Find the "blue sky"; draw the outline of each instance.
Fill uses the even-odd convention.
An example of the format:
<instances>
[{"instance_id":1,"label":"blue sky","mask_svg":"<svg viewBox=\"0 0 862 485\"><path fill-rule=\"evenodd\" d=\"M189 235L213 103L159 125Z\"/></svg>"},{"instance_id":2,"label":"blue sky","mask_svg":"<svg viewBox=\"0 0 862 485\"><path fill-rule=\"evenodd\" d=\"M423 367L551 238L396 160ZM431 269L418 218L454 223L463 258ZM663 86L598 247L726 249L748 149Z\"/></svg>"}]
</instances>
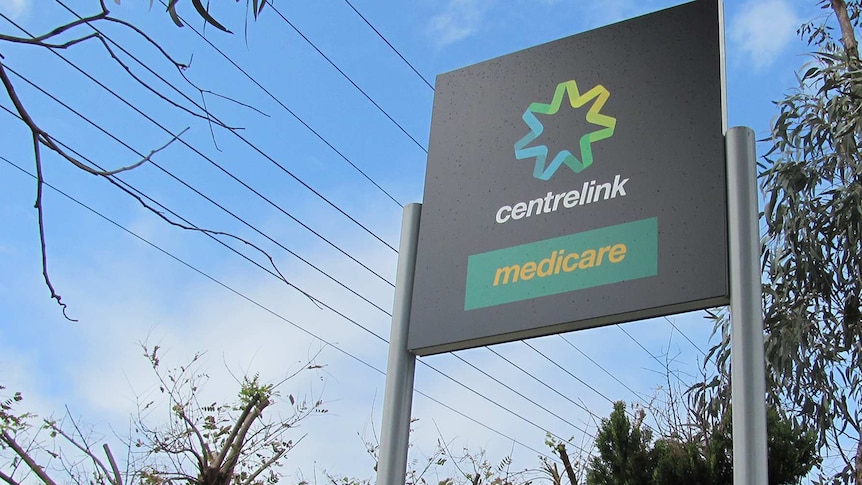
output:
<instances>
[{"instance_id":1,"label":"blue sky","mask_svg":"<svg viewBox=\"0 0 862 485\"><path fill-rule=\"evenodd\" d=\"M30 406L46 415L66 405L97 429L122 428L137 400L153 394L154 384L138 342L161 345L167 362L180 363L202 351L211 382L205 392L222 400L236 392L232 375L259 372L264 380L279 381L316 353L324 370L304 373L284 385L283 393L323 399L330 412L307 421L300 431L309 434L285 466L291 477L311 477L324 471L369 478L373 472L360 437L372 439L380 421L384 376L353 358L385 371L390 318L343 287L336 280L385 310L391 309L396 254L382 242L397 247L402 204L421 200L433 92L343 0L277 2L276 9L402 127L396 126L271 8L243 32L243 3L220 6L214 14L236 33L230 36L207 27L205 36L274 96L267 95L189 28L176 28L161 9L130 1L109 5L113 14L143 28L178 60L193 60L185 75L199 86L255 107L255 111L207 94L207 107L228 125L243 127L241 138L170 106L130 80L97 43L91 41L64 52L70 63L36 47L0 45L5 64L144 155L188 127L182 138L198 152L175 142L153 158L158 164L237 215L228 215L149 163L121 177L197 225L242 236L270 253L287 280L351 318L355 324L325 309L207 237L168 226L104 180L83 173L52 154L44 155L46 181L211 277L204 276L48 188L44 198L50 277L78 323L66 322L41 280L33 179L0 159L0 384L23 391ZM573 403L606 417L614 400L648 399L666 382L665 363L686 378L696 378L700 351L709 347L710 323L696 314L639 322L531 341L473 350L421 359L415 388L481 423L476 423L419 394L414 398L414 457L431 452L440 436L457 448L486 448L494 459L512 452L516 468L537 467L536 450L546 454L544 429L589 445L580 428L595 433L595 418ZM432 84L435 74L677 4L673 1L594 0L412 0L350 1ZM772 102L793 87L808 48L794 33L801 22L823 14L812 1L725 1L729 126L748 125L763 138L774 113ZM18 78L12 79L35 119L60 140L106 167L124 166L140 157ZM108 25L105 32L189 97L181 97L122 54L134 71L193 111L201 98L150 45L123 29ZM73 17L54 1L0 0L0 11L35 34ZM32 172L33 160L27 129L0 109L0 156ZM77 71L71 63L98 79L156 122L149 121ZM96 13L99 2L67 3L80 14ZM205 156L272 201L267 202L224 174ZM179 9L195 29L202 30L190 4ZM265 267L265 258L240 244L228 242ZM358 166L396 201L359 174L344 158ZM307 231L283 212L309 226L339 249ZM423 364L430 364L465 385L460 387ZM377 277L343 255L343 250L383 277ZM287 253L279 244L317 266L320 272ZM0 33L20 33L0 18ZM501 355L539 379L525 375ZM353 224L339 209L368 229Z\"/></svg>"}]
</instances>

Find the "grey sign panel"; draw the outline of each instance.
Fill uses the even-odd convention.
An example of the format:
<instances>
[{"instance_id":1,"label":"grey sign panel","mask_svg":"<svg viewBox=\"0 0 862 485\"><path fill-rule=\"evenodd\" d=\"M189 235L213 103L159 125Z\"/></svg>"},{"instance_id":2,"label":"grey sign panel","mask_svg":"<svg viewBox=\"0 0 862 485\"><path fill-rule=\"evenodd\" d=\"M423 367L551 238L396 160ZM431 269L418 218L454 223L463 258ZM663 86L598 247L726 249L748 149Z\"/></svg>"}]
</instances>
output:
<instances>
[{"instance_id":1,"label":"grey sign panel","mask_svg":"<svg viewBox=\"0 0 862 485\"><path fill-rule=\"evenodd\" d=\"M728 302L727 223L719 10L718 0L700 0L542 45L438 76L435 95L424 199L420 228L408 348L422 355L708 307Z\"/></svg>"}]
</instances>

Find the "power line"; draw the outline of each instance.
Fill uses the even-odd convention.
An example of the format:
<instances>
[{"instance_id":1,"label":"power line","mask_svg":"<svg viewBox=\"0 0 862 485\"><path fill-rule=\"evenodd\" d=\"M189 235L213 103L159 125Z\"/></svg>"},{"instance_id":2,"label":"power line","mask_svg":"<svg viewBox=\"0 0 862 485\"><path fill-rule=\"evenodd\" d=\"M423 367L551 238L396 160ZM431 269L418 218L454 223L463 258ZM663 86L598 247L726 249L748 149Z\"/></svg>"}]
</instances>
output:
<instances>
[{"instance_id":1,"label":"power line","mask_svg":"<svg viewBox=\"0 0 862 485\"><path fill-rule=\"evenodd\" d=\"M663 316L664 320L665 320L679 333L699 352L705 357L708 355L690 338L667 316Z\"/></svg>"},{"instance_id":2,"label":"power line","mask_svg":"<svg viewBox=\"0 0 862 485\"><path fill-rule=\"evenodd\" d=\"M206 119L212 119L216 121L224 128L231 129L227 125L214 117L205 106L200 105L183 92L177 88L174 84L167 81L157 72L150 68L149 65L141 61L109 36L91 24L87 25L106 39L164 83L198 108L206 114ZM371 183L380 191L399 206L404 206L395 197L350 160L339 152L335 150L349 165ZM76 12L66 5L60 0L54 0L71 13L81 19L81 15ZM143 85L149 89L145 82L138 81ZM191 113L196 116L201 116L194 113ZM203 91L201 93L203 99Z\"/></svg>"},{"instance_id":3,"label":"power line","mask_svg":"<svg viewBox=\"0 0 862 485\"><path fill-rule=\"evenodd\" d=\"M308 330L226 284L154 243L136 233L58 188L48 182L43 181L43 184L97 216L167 256L186 267L243 299L299 330L307 335L336 350L369 368L385 376L385 373L364 360L340 348L334 344ZM3 161L29 176L35 179L37 177L25 169L4 157L0 156Z\"/></svg>"},{"instance_id":4,"label":"power line","mask_svg":"<svg viewBox=\"0 0 862 485\"><path fill-rule=\"evenodd\" d=\"M550 433L558 439L566 441L561 437L551 432L547 429L528 419L522 415L492 400L488 397L478 392L474 389L457 380L428 363L419 359L419 363L455 383L461 387L490 403L509 413L545 433ZM349 322L357 326L383 342L388 344L388 340L360 324L348 316L325 303L325 302L277 276L271 271L254 262L252 263L283 282L293 287L302 293ZM530 399L497 379L492 377L486 372L479 369L475 365L456 355L455 357L511 391L530 401L533 404L569 424L579 431L586 433L585 431ZM209 237L215 240L229 249L238 254L236 250L227 245L210 234L204 233ZM5 106L0 105L6 112L13 116L18 117ZM92 163L90 160L75 151L75 154ZM456 412L461 413L444 404L442 405ZM578 445L568 441L573 446L578 447ZM327 342L321 339L326 345L332 345ZM390 316L388 311L380 310ZM435 400L429 396L426 396L438 403L440 402ZM63 144L64 147L74 150L66 145ZM250 259L243 255L239 254L245 259Z\"/></svg>"},{"instance_id":5,"label":"power line","mask_svg":"<svg viewBox=\"0 0 862 485\"><path fill-rule=\"evenodd\" d=\"M498 352L489 347L485 348L498 357L517 369L540 383L544 386L558 395L589 414L593 417L598 417L591 411L582 404L576 402L567 396L564 395L554 388L543 381L539 380L531 373L527 371L520 366ZM562 368L559 364L545 356L545 358L559 367ZM533 348L534 352L538 352L538 351ZM591 390L592 386L587 385ZM578 380L583 383L584 382L579 379Z\"/></svg>"},{"instance_id":6,"label":"power line","mask_svg":"<svg viewBox=\"0 0 862 485\"><path fill-rule=\"evenodd\" d=\"M396 54L408 65L417 76L421 78L424 83L433 91L434 89L433 85L403 56L377 28L361 13L356 8L349 0L344 0L351 9L375 32L390 48Z\"/></svg>"},{"instance_id":7,"label":"power line","mask_svg":"<svg viewBox=\"0 0 862 485\"><path fill-rule=\"evenodd\" d=\"M570 376L597 394L610 403L614 405L615 401L593 387L563 367L555 361L522 339L521 342L532 349L548 361L550 362ZM583 406L579 406L594 418L601 418ZM649 425L645 423L643 424L649 429L654 429ZM631 417L635 418L634 414L630 412L627 412Z\"/></svg>"},{"instance_id":8,"label":"power line","mask_svg":"<svg viewBox=\"0 0 862 485\"><path fill-rule=\"evenodd\" d=\"M614 401L601 392L578 377L568 370L563 367L555 361L526 341L525 340L521 340L522 343L537 353L545 359L553 364L561 370L562 370L571 377L579 382L603 398L607 401L613 404ZM587 412L591 412L590 411L584 408Z\"/></svg>"},{"instance_id":9,"label":"power line","mask_svg":"<svg viewBox=\"0 0 862 485\"><path fill-rule=\"evenodd\" d=\"M420 364L456 383L461 387L476 395L486 401L506 411L540 430L546 433L551 433L548 429L543 427L506 407L499 404L488 397L480 393L450 376L424 361L420 360ZM353 319L341 312L335 309L320 299L308 293L296 286L284 280L269 270L254 262L252 263L283 282L293 287L316 302L353 324L372 335L383 342L388 344L388 340L360 324ZM498 379L494 378L471 363L459 356L455 355L456 358L480 372L487 377L527 400L541 409L549 413L589 436L587 432L541 405L530 399L525 396L511 387L503 383ZM215 240L229 249L239 254L236 250L227 245L210 234L204 233L209 237ZM3 109L13 116L17 116L4 106L0 105ZM75 154L80 156L84 159L91 163L94 163L76 151ZM374 306L390 317L391 314L374 305ZM563 438L551 432L558 439L563 440ZM578 447L578 445L569 441L572 446ZM74 150L63 143L63 146L75 151ZM246 259L250 259L243 255L239 255ZM17 72L13 72L17 75L20 76ZM67 105L66 108L72 110Z\"/></svg>"},{"instance_id":10,"label":"power line","mask_svg":"<svg viewBox=\"0 0 862 485\"><path fill-rule=\"evenodd\" d=\"M223 172L248 189L308 231L364 268L394 288L393 283L348 253L340 247L322 235L281 207L239 179L222 167L204 156L206 160L214 164ZM185 97L197 107L205 111L205 109L189 98L148 66L111 39L105 36L110 41L137 62L156 76L166 84ZM25 79L29 84L62 105L112 138L131 149L130 147L85 117L51 95L31 81ZM55 0L80 19L79 15L64 5L60 0ZM162 171L175 178L171 173L159 167ZM94 30L103 36L102 32L91 25ZM24 79L18 72L14 73ZM178 179L177 180L188 187L185 183ZM221 121L216 119L217 122L223 125ZM191 190L197 191L189 186ZM142 156L139 152L135 152Z\"/></svg>"},{"instance_id":11,"label":"power line","mask_svg":"<svg viewBox=\"0 0 862 485\"><path fill-rule=\"evenodd\" d=\"M423 151L427 154L427 149L384 109L340 68L325 54L306 36L291 22L272 4L271 9L300 36L321 56L349 82L382 113L393 123Z\"/></svg>"},{"instance_id":12,"label":"power line","mask_svg":"<svg viewBox=\"0 0 862 485\"><path fill-rule=\"evenodd\" d=\"M160 165L156 160L149 159L149 163L184 186L220 209L238 221L262 236L288 253L374 307L388 315L388 312L369 299L343 283L305 258L285 246L244 219L203 193ZM79 112L18 73L6 65L7 70L11 72L59 104L122 145L143 159L144 155ZM347 253L342 251L346 255L383 280L391 285L388 281ZM305 291L286 281L285 282L307 296L310 296ZM0 105L4 110L17 117L14 113L4 106ZM312 297L317 302L329 307L323 302ZM93 164L98 165L82 156L86 160ZM77 155L81 156L79 152L75 151ZM364 326L357 324L364 330ZM324 240L329 241L321 236Z\"/></svg>"},{"instance_id":13,"label":"power line","mask_svg":"<svg viewBox=\"0 0 862 485\"><path fill-rule=\"evenodd\" d=\"M103 85L90 76L85 72L84 72L73 63L71 63L73 67L74 67L80 71L84 74L88 76L87 77L94 81L98 84L104 88L104 85ZM139 113L143 115L143 113L142 113L133 106L126 101L125 99L121 98L114 93L114 92L109 89L107 90L119 98L131 107L135 108ZM161 127L158 123L151 119L152 118L146 117L149 119ZM349 318L342 314L340 315L350 320ZM338 312L331 308L329 308L337 313L339 313ZM185 144L191 148L193 148L186 143L183 144ZM62 59L66 60L68 63L69 61L64 58ZM16 72L15 74L17 75L18 73Z\"/></svg>"},{"instance_id":14,"label":"power line","mask_svg":"<svg viewBox=\"0 0 862 485\"><path fill-rule=\"evenodd\" d=\"M229 63L280 106L289 114L346 162L364 174L350 159L317 131L301 117L292 110L276 96L259 82L237 63L190 24L186 22L187 27L219 54ZM390 198L394 200L399 206L403 205L390 195ZM160 0L163 5L167 4Z\"/></svg>"},{"instance_id":15,"label":"power line","mask_svg":"<svg viewBox=\"0 0 862 485\"><path fill-rule=\"evenodd\" d=\"M255 151L268 160L297 182L351 221L370 235L393 251L397 253L395 248L322 194L295 175L258 147L249 141L235 130L227 130ZM54 49L48 50L59 57L72 67L149 121L173 137L204 159L235 179L239 181L222 167L160 123L144 112L88 73ZM27 35L35 37L1 12L0 16L12 24Z\"/></svg>"},{"instance_id":16,"label":"power line","mask_svg":"<svg viewBox=\"0 0 862 485\"><path fill-rule=\"evenodd\" d=\"M496 378L454 353L450 351L450 355L454 356L454 357L510 391L539 408L586 435L590 435L585 430L540 404ZM526 373L535 379L539 380L528 373Z\"/></svg>"},{"instance_id":17,"label":"power line","mask_svg":"<svg viewBox=\"0 0 862 485\"><path fill-rule=\"evenodd\" d=\"M262 266L237 250L214 236L210 231L202 229L176 213L120 179L114 174L114 178L131 189L129 190L117 183L111 177L104 177L110 182L139 201L146 207L154 212L158 213L151 208L147 207L139 197L129 191L132 191L160 206L191 226L190 229L200 232L262 269L322 307L327 309L383 342L388 343L386 339L327 303L292 283L282 276ZM381 311L388 314L385 310L309 262L298 256L293 252L276 242L271 238L240 218L237 218L242 222L280 246L285 250L332 280L347 290ZM59 140L54 140L84 160L101 169L100 166ZM12 115L18 117L5 106L0 105L3 110ZM177 225L169 220L168 222ZM156 164L151 159L151 163Z\"/></svg>"},{"instance_id":18,"label":"power line","mask_svg":"<svg viewBox=\"0 0 862 485\"><path fill-rule=\"evenodd\" d=\"M591 417L598 417L583 405L578 403L543 381L535 377L534 375L490 347L486 345L485 349L489 351L498 357L528 376L532 378L553 392L589 414ZM578 428L577 426L571 425L576 429L577 429L590 438L595 439L595 436L589 434L586 430Z\"/></svg>"},{"instance_id":19,"label":"power line","mask_svg":"<svg viewBox=\"0 0 862 485\"><path fill-rule=\"evenodd\" d=\"M646 403L641 394L635 391L629 386L623 382L612 373L584 352L561 334L558 334L559 339L560 338L575 350L595 365L606 374L641 400L641 402Z\"/></svg>"},{"instance_id":20,"label":"power line","mask_svg":"<svg viewBox=\"0 0 862 485\"><path fill-rule=\"evenodd\" d=\"M668 374L673 374L680 383L685 384L681 377L676 373L672 372L670 368L666 362L662 362L658 357L653 354L628 332L623 326L618 324L614 326L621 330L628 338L634 342L645 352L654 360L664 367Z\"/></svg>"},{"instance_id":21,"label":"power line","mask_svg":"<svg viewBox=\"0 0 862 485\"><path fill-rule=\"evenodd\" d=\"M327 346L356 361L381 375L385 377L386 373L373 365L319 336L264 305L205 272L106 216L58 188L47 182L42 182L48 187L97 216L186 267L248 302ZM415 390L418 394L479 425L525 448L544 456L548 455L506 435L498 430L444 403L420 390ZM36 176L2 156L0 157L3 161L27 175L35 179ZM531 422L516 413L509 411L526 422ZM452 378L440 373L456 383ZM440 371L430 367L439 373Z\"/></svg>"},{"instance_id":22,"label":"power line","mask_svg":"<svg viewBox=\"0 0 862 485\"><path fill-rule=\"evenodd\" d=\"M474 389L464 384L420 359L417 359L419 363L424 365L442 376L486 401L529 424L535 428L561 441L564 441L584 452L586 452L576 444L569 440L565 439L543 427L533 421L528 419L486 396ZM577 431L585 432L580 429L572 425ZM465 361L468 365L472 365ZM483 374L488 375L483 372Z\"/></svg>"}]
</instances>

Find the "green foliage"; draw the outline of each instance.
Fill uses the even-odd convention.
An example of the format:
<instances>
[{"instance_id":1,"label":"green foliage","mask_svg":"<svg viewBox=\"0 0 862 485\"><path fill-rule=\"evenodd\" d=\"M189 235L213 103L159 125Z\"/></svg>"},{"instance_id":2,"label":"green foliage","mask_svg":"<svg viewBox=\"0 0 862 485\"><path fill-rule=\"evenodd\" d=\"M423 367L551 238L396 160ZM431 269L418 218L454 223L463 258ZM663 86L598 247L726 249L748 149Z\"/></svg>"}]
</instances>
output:
<instances>
[{"instance_id":1,"label":"green foliage","mask_svg":"<svg viewBox=\"0 0 862 485\"><path fill-rule=\"evenodd\" d=\"M200 0L190 0L196 13L207 24L227 33L232 33L209 13L209 2L204 3ZM168 0L166 10L174 24L180 27L184 26L177 11L177 6L181 3L180 0ZM252 16L256 20L269 0L246 0L246 10L250 7ZM150 0L151 9L155 1ZM118 5L122 2L119 0L114 0Z\"/></svg>"},{"instance_id":2,"label":"green foliage","mask_svg":"<svg viewBox=\"0 0 862 485\"><path fill-rule=\"evenodd\" d=\"M260 384L259 379L259 374L255 374L251 379L244 377L239 394L240 403L244 406L254 403L268 402L273 395L274 387L272 384ZM291 401L294 401L291 395ZM291 402L292 406L295 403Z\"/></svg>"},{"instance_id":3,"label":"green foliage","mask_svg":"<svg viewBox=\"0 0 862 485\"><path fill-rule=\"evenodd\" d=\"M799 478L805 476L816 465L820 464L820 458L817 452L817 437L815 432L811 430L806 430L795 424L790 420L783 417L775 409L769 408L767 416L768 424L768 461L769 485L790 485L798 483Z\"/></svg>"},{"instance_id":4,"label":"green foliage","mask_svg":"<svg viewBox=\"0 0 862 485\"><path fill-rule=\"evenodd\" d=\"M844 470L832 470L825 478L834 478L841 483L862 483L862 324L860 320L860 298L862 291L862 161L859 150L862 143L862 70L855 38L862 11L860 1L821 0L820 5L833 14L802 26L799 33L816 50L798 77L798 86L777 103L778 114L772 124L769 150L760 165L761 186L765 197L762 266L765 273L764 293L765 353L768 365L767 387L772 405L790 405L794 420L816 430L817 445L829 454L840 455L845 462ZM713 350L722 373L728 372L730 351L726 313L716 320L724 338Z\"/></svg>"},{"instance_id":5,"label":"green foliage","mask_svg":"<svg viewBox=\"0 0 862 485\"><path fill-rule=\"evenodd\" d=\"M15 414L14 409L15 405L23 399L21 392L16 392L10 397L4 397L0 394L0 431L17 431L26 426L26 422L32 415L28 413ZM0 391L4 391L6 388L0 384Z\"/></svg>"},{"instance_id":6,"label":"green foliage","mask_svg":"<svg viewBox=\"0 0 862 485\"><path fill-rule=\"evenodd\" d=\"M684 438L678 435L661 437L651 444L651 432L642 425L643 414L637 413L633 423L628 417L624 403L616 402L610 418L603 420L596 438L596 448L600 454L591 460L587 475L587 485L623 484L654 485L729 485L733 483L732 453L732 429L729 411L710 428ZM769 409L768 420L769 485L794 485L820 462L816 450L816 435L797 426L775 409Z\"/></svg>"},{"instance_id":7,"label":"green foliage","mask_svg":"<svg viewBox=\"0 0 862 485\"><path fill-rule=\"evenodd\" d=\"M654 445L652 452L655 463L655 467L652 473L652 483L667 485L677 485L706 484L711 483L710 476L710 468L699 447L696 443L688 442L682 442L672 439L659 439Z\"/></svg>"},{"instance_id":8,"label":"green foliage","mask_svg":"<svg viewBox=\"0 0 862 485\"><path fill-rule=\"evenodd\" d=\"M587 474L587 485L640 485L650 483L651 470L654 466L649 446L652 436L650 429L642 429L643 411L639 412L634 423L629 420L624 402L619 401L614 404L614 410L608 419L603 419L597 434L595 445L599 455L591 458Z\"/></svg>"}]
</instances>

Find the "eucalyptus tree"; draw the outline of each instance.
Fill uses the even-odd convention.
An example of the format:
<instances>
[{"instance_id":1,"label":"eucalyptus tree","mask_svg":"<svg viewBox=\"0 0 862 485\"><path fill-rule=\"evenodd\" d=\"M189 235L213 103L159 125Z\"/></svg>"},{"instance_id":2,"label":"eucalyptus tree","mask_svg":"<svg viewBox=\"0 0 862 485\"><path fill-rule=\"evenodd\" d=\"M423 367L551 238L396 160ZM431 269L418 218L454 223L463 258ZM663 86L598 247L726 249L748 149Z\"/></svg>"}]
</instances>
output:
<instances>
[{"instance_id":1,"label":"eucalyptus tree","mask_svg":"<svg viewBox=\"0 0 862 485\"><path fill-rule=\"evenodd\" d=\"M762 251L765 339L768 398L773 405L789 408L795 421L816 430L821 454L839 458L840 465L823 469L821 481L862 484L862 326L860 322L860 294L862 290L862 166L859 149L862 139L862 71L856 37L862 6L859 0L819 0L819 4L827 15L802 25L798 32L813 50L808 63L799 71L798 84L777 104L777 115L771 123L771 136L763 141L769 148L758 167L764 201ZM727 315L718 313L716 327L723 339L712 350L719 364L720 375L727 377L730 351ZM725 378L712 381L713 392L726 384ZM725 392L716 392L713 397L727 397ZM718 413L721 406L712 406L712 413Z\"/></svg>"}]
</instances>

